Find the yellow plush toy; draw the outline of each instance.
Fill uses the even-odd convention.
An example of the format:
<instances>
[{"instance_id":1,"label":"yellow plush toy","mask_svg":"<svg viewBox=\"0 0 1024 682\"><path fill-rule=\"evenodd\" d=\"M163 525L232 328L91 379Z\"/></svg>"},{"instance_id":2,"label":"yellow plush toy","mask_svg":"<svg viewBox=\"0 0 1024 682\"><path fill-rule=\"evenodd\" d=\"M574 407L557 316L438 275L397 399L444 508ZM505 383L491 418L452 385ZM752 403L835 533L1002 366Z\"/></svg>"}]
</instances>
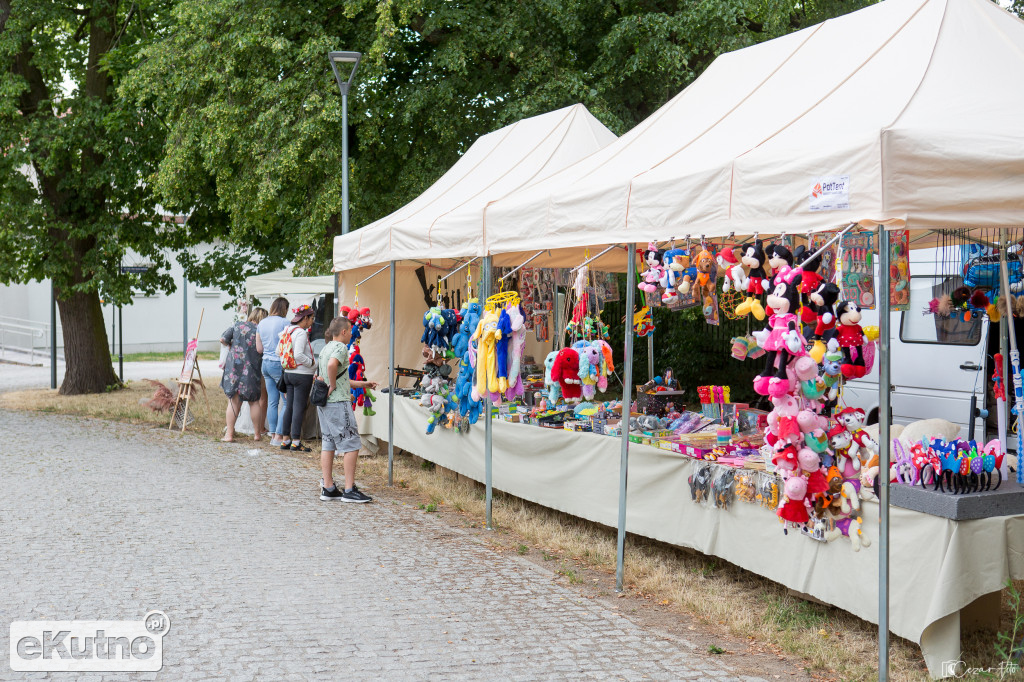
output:
<instances>
[{"instance_id":1,"label":"yellow plush toy","mask_svg":"<svg viewBox=\"0 0 1024 682\"><path fill-rule=\"evenodd\" d=\"M478 341L476 372L476 382L477 390L482 397L487 393L499 393L496 360L496 348L498 321L498 314L492 310L487 310L483 315L471 339Z\"/></svg>"}]
</instances>

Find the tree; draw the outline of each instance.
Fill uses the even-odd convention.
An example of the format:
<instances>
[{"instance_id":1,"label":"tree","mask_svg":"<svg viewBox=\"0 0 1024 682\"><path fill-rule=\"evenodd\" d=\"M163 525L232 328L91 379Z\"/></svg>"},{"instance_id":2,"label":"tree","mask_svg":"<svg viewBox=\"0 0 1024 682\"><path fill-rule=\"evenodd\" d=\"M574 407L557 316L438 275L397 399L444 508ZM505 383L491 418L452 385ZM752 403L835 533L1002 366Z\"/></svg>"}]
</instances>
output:
<instances>
[{"instance_id":1,"label":"tree","mask_svg":"<svg viewBox=\"0 0 1024 682\"><path fill-rule=\"evenodd\" d=\"M722 52L752 44L867 5L871 0L546 0L450 2L446 0L355 1L326 6L313 0L181 0L174 10L175 28L143 52L143 62L121 88L168 123L165 157L151 181L164 204L184 210L202 196L205 209L229 217L223 238L233 243L285 250L307 274L330 272L332 238L341 231L341 101L325 56L330 49L358 50L365 53L350 101L352 225L357 228L400 207L435 181L478 136L520 119L581 101L615 133L622 134L690 83ZM220 268L235 278L218 284L228 289L241 283L235 270ZM201 192L215 186L215 197Z\"/></svg>"},{"instance_id":2,"label":"tree","mask_svg":"<svg viewBox=\"0 0 1024 682\"><path fill-rule=\"evenodd\" d=\"M0 0L0 203L0 283L52 279L60 312L67 370L59 392L63 394L98 392L117 382L107 347L100 297L118 304L130 303L132 289L148 293L175 288L165 269L164 249L181 249L188 243L183 230L173 223L163 223L154 198L142 179L154 172L163 148L164 127L151 112L137 109L117 94L117 84L133 64L139 43L159 31L167 6L158 0L94 0L88 3L56 0L14 3ZM121 275L118 268L129 249L156 266L144 275Z\"/></svg>"}]
</instances>

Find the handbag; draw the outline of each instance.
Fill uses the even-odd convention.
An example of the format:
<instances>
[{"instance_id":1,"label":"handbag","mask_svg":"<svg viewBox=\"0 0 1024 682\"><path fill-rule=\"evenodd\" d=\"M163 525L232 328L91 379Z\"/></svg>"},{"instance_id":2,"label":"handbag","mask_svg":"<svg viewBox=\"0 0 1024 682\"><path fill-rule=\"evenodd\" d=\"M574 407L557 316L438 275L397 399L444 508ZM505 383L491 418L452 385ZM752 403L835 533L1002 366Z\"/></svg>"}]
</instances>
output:
<instances>
[{"instance_id":1,"label":"handbag","mask_svg":"<svg viewBox=\"0 0 1024 682\"><path fill-rule=\"evenodd\" d=\"M284 372L282 371L279 377L275 379L275 384L279 392L283 394L287 394L287 385L285 379Z\"/></svg>"},{"instance_id":2,"label":"handbag","mask_svg":"<svg viewBox=\"0 0 1024 682\"><path fill-rule=\"evenodd\" d=\"M310 394L310 403L315 406L320 407L326 406L329 393L329 385L317 373L314 378Z\"/></svg>"}]
</instances>

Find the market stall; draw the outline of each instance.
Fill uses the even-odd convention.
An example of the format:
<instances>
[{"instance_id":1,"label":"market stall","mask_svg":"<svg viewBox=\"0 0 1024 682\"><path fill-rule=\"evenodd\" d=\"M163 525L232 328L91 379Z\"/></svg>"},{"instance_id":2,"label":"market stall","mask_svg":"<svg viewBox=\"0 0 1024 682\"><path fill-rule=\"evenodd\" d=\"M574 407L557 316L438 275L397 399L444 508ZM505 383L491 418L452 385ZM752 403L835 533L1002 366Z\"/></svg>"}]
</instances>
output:
<instances>
[{"instance_id":1,"label":"market stall","mask_svg":"<svg viewBox=\"0 0 1024 682\"><path fill-rule=\"evenodd\" d=\"M458 373L419 385L412 398L387 396L394 416L372 430L390 443L476 478L492 487L619 528L619 585L626 530L712 553L880 624L880 677L886 678L888 631L919 641L933 676L959 651L959 612L977 598L997 592L1008 577L1022 577L1020 512L963 521L890 506L890 478L936 487L935 495L981 495L1008 475L1006 443L959 442L937 429L890 450L890 425L884 419L875 438L864 435L864 415L842 408L842 385L878 364L879 384L887 387L892 311L904 308L909 249L933 244L931 233L965 225L964 239L985 240L996 249L964 264L988 276L968 289L968 314L1010 318L1012 301L991 278L1008 275L1007 247L1021 243L1024 206L1024 135L1013 122L1024 101L1024 69L994 76L987 64L1020 64L1024 25L985 0L892 0L786 37L722 56L700 79L634 130L564 169L479 203L451 224L436 215L422 225L371 227L335 241L335 269L382 264L394 275L414 259L454 274L478 257L482 270L468 285L481 310L417 310L415 322L455 318L446 342L415 336L432 360L459 366ZM650 324L645 309L628 321L623 358L608 358L622 370L623 404L599 404L592 387L610 379L593 279L598 270L627 271L626 310L642 295L642 306L699 307L709 325L732 314L752 319L752 333L735 342L733 357L762 358L754 390L773 401L763 420L741 406L729 417L722 387L708 387L712 415L677 409L661 409L656 386L645 386L633 405L632 342ZM557 328L558 352L548 357L549 410L520 408L499 379L516 382L493 356L513 362L516 354L490 345L505 316L515 320L524 296L497 295L493 266L527 264L537 269L574 268L560 279L571 299ZM735 494L743 476L753 476L775 502L763 509L746 501L708 509L707 500ZM859 565L859 579L838 593L833 566ZM605 435L537 430L542 421L558 417L572 429L603 430ZM860 329L858 307L879 307L879 330ZM536 425L495 421L491 404L514 404L506 418ZM941 296L930 314L951 315ZM888 415L889 391L882 390L879 413ZM614 524L607 501L614 495L620 506ZM426 214L429 201L408 210Z\"/></svg>"}]
</instances>

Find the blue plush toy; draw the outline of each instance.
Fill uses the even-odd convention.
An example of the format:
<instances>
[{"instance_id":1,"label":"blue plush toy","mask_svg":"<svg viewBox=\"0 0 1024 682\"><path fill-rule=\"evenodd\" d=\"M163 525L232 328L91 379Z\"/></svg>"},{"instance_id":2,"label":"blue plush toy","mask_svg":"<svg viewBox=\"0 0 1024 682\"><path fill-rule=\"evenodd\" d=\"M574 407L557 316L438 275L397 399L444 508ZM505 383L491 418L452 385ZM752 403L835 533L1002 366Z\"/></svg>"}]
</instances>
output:
<instances>
[{"instance_id":1,"label":"blue plush toy","mask_svg":"<svg viewBox=\"0 0 1024 682\"><path fill-rule=\"evenodd\" d=\"M552 406L556 405L561 396L561 390L559 382L552 379L551 373L558 351L552 351L546 356L544 364L545 366L545 377L544 381L548 392L548 399Z\"/></svg>"},{"instance_id":2,"label":"blue plush toy","mask_svg":"<svg viewBox=\"0 0 1024 682\"><path fill-rule=\"evenodd\" d=\"M511 318L506 309L502 309L498 319L496 338L496 348L497 372L499 392L503 392L507 390L508 386L508 366L509 344L511 337L512 327Z\"/></svg>"},{"instance_id":3,"label":"blue plush toy","mask_svg":"<svg viewBox=\"0 0 1024 682\"><path fill-rule=\"evenodd\" d=\"M482 410L482 401L473 400L472 393L474 382L473 360L474 352L472 348L468 348L461 357L455 389L455 396L458 401L458 408L461 415L466 418L468 424L475 424L479 418Z\"/></svg>"},{"instance_id":4,"label":"blue plush toy","mask_svg":"<svg viewBox=\"0 0 1024 682\"><path fill-rule=\"evenodd\" d=\"M482 305L475 299L471 299L468 303L463 305L462 310L462 321L458 332L452 345L452 350L456 357L462 358L469 346L470 339L477 327L479 323L482 311Z\"/></svg>"}]
</instances>

